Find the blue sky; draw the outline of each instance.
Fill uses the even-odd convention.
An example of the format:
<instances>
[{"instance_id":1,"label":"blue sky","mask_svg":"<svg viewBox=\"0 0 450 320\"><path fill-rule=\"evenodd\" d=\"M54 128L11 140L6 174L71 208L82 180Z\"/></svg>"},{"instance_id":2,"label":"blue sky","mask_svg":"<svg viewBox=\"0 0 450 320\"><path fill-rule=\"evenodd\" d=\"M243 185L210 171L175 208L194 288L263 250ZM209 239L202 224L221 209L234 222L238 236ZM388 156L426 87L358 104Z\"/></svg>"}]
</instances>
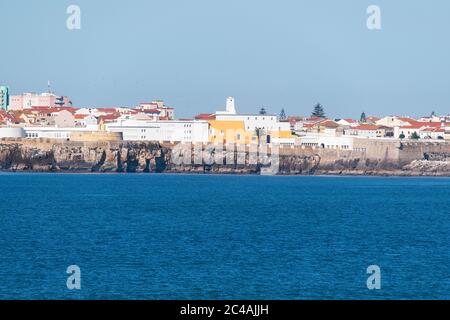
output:
<instances>
[{"instance_id":1,"label":"blue sky","mask_svg":"<svg viewBox=\"0 0 450 320\"><path fill-rule=\"evenodd\" d=\"M135 105L143 100L162 99L176 108L178 116L189 116L202 112L212 112L225 105L226 96L235 96L239 112L256 112L263 104L271 113L278 113L283 107L289 115L308 115L315 103L321 102L331 117L358 117L363 110L368 114L428 115L433 109L439 113L450 113L450 42L448 36L450 29L450 2L446 0L425 1L351 0L270 1L260 0L167 0L163 1L143 0L116 1L112 0L39 0L1 0L0 5L1 46L0 51L0 83L9 85L13 94L29 91L46 91L47 80L51 80L55 93L71 96L76 106L110 106ZM366 26L366 8L372 4L380 5L382 15L382 31L369 31ZM80 5L82 13L82 30L70 31L66 28L66 8L71 4Z\"/></svg>"}]
</instances>

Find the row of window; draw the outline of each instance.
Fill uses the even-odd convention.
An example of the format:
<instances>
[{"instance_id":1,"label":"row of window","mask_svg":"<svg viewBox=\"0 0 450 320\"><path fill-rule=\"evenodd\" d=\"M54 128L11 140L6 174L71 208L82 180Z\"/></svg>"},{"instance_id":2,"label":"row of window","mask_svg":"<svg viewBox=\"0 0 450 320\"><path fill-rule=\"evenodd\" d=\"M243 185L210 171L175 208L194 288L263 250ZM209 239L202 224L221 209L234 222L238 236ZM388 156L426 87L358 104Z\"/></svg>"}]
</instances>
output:
<instances>
[{"instance_id":1,"label":"row of window","mask_svg":"<svg viewBox=\"0 0 450 320\"><path fill-rule=\"evenodd\" d=\"M38 133L27 133L26 136L28 138L38 138Z\"/></svg>"},{"instance_id":2,"label":"row of window","mask_svg":"<svg viewBox=\"0 0 450 320\"><path fill-rule=\"evenodd\" d=\"M271 118L269 119L273 121L274 119L274 117L269 117ZM254 120L258 120L258 117L254 117ZM262 117L262 120L266 120L266 117ZM247 120L250 120L250 117L247 117Z\"/></svg>"},{"instance_id":3,"label":"row of window","mask_svg":"<svg viewBox=\"0 0 450 320\"><path fill-rule=\"evenodd\" d=\"M325 145L327 146L323 146L323 148L332 149L338 149L347 150L351 148L347 145Z\"/></svg>"}]
</instances>

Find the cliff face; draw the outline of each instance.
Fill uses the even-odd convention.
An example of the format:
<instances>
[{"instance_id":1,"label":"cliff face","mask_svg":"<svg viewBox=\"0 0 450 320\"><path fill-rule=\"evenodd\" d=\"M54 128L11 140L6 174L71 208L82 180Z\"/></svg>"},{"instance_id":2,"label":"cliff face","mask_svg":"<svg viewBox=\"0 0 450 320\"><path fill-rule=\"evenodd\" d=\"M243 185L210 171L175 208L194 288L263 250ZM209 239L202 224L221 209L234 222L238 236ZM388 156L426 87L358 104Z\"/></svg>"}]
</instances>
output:
<instances>
[{"instance_id":1,"label":"cliff face","mask_svg":"<svg viewBox=\"0 0 450 320\"><path fill-rule=\"evenodd\" d=\"M165 150L157 144L147 143L129 143L125 144L117 143L79 143L75 142L53 143L45 143L39 142L34 144L29 142L25 143L0 143L0 170L15 171L39 171L43 172L54 171L95 172L161 172L165 170L164 161L164 154Z\"/></svg>"},{"instance_id":2,"label":"cliff face","mask_svg":"<svg viewBox=\"0 0 450 320\"><path fill-rule=\"evenodd\" d=\"M239 174L258 174L267 167L249 160L256 155L248 150L242 156L240 164L195 164L195 154L189 155L184 163L176 164L173 158L181 156L177 152L174 156L174 146L155 143L121 142L67 142L44 140L5 140L0 142L0 171L67 172L167 172ZM415 145L403 145L377 144L373 155L370 150L358 151L344 151L324 149L302 148L288 148L280 150L278 174L305 175L437 175L450 176L450 147L445 145L425 146L421 144ZM227 152L223 158L223 163L227 163L228 159L236 160L239 156L237 152Z\"/></svg>"}]
</instances>

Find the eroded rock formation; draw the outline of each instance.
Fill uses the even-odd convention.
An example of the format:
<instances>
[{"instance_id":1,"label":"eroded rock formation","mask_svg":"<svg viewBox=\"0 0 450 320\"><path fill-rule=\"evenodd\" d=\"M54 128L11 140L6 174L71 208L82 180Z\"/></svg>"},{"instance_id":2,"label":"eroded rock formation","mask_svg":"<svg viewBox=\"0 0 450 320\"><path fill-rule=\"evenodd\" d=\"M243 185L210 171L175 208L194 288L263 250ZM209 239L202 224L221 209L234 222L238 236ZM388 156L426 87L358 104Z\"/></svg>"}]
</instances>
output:
<instances>
[{"instance_id":1,"label":"eroded rock formation","mask_svg":"<svg viewBox=\"0 0 450 320\"><path fill-rule=\"evenodd\" d=\"M223 164L216 164L196 163L192 154L192 160L187 163L180 163L172 160L174 145L162 145L158 143L126 142L84 142L39 140L0 140L0 171L67 172L94 172L155 173L166 172L236 174L259 174L265 166L251 162L250 158L256 156L248 151L241 156L244 160L235 164L227 164L227 159L236 159L240 156L236 153L224 153ZM417 175L433 175L450 176L450 147L446 145L432 146L425 146L421 144L405 146L392 145L386 144L386 146L377 145L376 152L363 152L328 150L317 148L289 148L280 152L277 174L304 175Z\"/></svg>"}]
</instances>

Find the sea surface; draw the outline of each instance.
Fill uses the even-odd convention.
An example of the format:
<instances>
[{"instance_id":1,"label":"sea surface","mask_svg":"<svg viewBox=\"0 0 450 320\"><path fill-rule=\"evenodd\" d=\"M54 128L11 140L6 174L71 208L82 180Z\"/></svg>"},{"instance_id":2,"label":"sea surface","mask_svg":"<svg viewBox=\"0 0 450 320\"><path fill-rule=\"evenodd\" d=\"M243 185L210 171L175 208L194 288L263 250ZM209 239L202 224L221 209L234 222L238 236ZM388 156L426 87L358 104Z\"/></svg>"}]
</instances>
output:
<instances>
[{"instance_id":1,"label":"sea surface","mask_svg":"<svg viewBox=\"0 0 450 320\"><path fill-rule=\"evenodd\" d=\"M20 174L1 173L0 178L0 299L412 299L450 299L450 178L300 177L128 174ZM81 268L81 290L68 290L66 268L75 264ZM381 290L369 290L367 286L367 267L375 264L381 269Z\"/></svg>"}]
</instances>

